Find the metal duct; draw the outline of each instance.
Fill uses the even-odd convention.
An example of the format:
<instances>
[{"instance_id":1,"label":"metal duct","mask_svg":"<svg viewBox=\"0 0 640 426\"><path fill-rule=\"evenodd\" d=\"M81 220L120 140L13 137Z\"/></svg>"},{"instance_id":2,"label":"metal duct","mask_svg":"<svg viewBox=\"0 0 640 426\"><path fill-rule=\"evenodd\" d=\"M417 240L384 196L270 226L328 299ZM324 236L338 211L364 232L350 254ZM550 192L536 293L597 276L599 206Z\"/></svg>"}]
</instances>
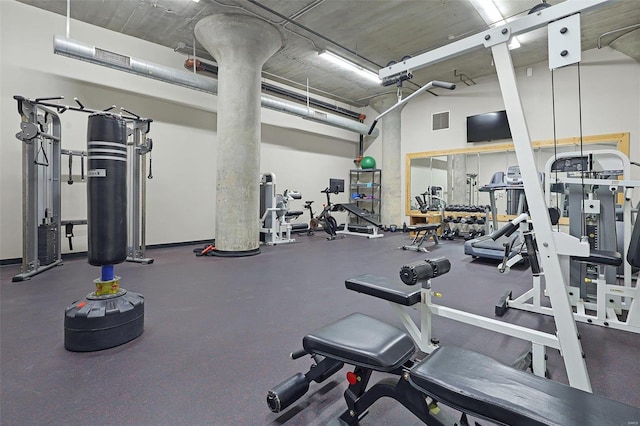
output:
<instances>
[{"instance_id":1,"label":"metal duct","mask_svg":"<svg viewBox=\"0 0 640 426\"><path fill-rule=\"evenodd\" d=\"M184 71L174 69L150 62L134 58L84 44L62 36L54 35L54 53L60 55L82 60L111 68L205 92L217 95L217 80ZM293 115L364 135L368 133L369 128L365 124L352 120L316 110L271 96L262 94L261 99L262 107ZM376 128L371 136L379 136Z\"/></svg>"},{"instance_id":2,"label":"metal duct","mask_svg":"<svg viewBox=\"0 0 640 426\"><path fill-rule=\"evenodd\" d=\"M350 110L310 97L304 95L266 82L261 82L262 91L274 93L278 95L317 107L348 117L355 120L360 120L367 117L360 113ZM188 70L193 70L195 66L195 71L204 71L217 76L218 72L218 66L196 59L189 58L185 60L184 67Z\"/></svg>"}]
</instances>

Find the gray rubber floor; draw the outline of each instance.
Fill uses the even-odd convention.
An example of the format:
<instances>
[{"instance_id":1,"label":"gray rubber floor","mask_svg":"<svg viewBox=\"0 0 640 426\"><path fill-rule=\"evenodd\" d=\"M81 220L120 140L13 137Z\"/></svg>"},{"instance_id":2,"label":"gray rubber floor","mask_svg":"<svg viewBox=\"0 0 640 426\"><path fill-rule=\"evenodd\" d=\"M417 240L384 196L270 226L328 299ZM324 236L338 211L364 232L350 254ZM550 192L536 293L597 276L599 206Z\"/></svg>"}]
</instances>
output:
<instances>
[{"instance_id":1,"label":"gray rubber floor","mask_svg":"<svg viewBox=\"0 0 640 426\"><path fill-rule=\"evenodd\" d=\"M267 390L294 373L308 369L311 359L288 360L288 353L300 348L303 335L329 322L358 311L400 326L398 319L387 302L346 290L343 280L364 273L379 274L395 279L402 264L441 254L452 260L452 272L434 281L434 288L443 294L440 304L492 317L496 300L509 288L517 295L530 288L530 272L522 267L505 276L498 273L494 263L481 263L463 255L462 241L444 242L427 254L397 250L409 241L407 235L398 233L371 240L353 237L328 242L323 235L301 236L295 244L263 248L260 255L248 258L195 257L191 246L147 251L155 260L154 265L122 264L115 267L124 288L145 294L145 331L140 338L119 347L95 353L71 353L64 350L63 323L65 306L89 293L100 269L88 265L84 259L73 259L24 283L11 283L11 277L20 271L18 265L1 268L1 402L0 421L2 425L88 424L111 425L317 425L328 423L344 410L342 394L347 385L342 372L320 385L312 384L309 394L280 415L269 412L265 402ZM635 334L578 324L594 392L640 408L640 337ZM433 320L435 333L442 344L463 346L509 363L528 347L525 342L437 317ZM378 401L361 423L373 425L411 425L421 423L391 399ZM554 330L551 318L519 311L510 311L503 320L545 331ZM568 382L558 351L549 350L549 370L553 380Z\"/></svg>"}]
</instances>

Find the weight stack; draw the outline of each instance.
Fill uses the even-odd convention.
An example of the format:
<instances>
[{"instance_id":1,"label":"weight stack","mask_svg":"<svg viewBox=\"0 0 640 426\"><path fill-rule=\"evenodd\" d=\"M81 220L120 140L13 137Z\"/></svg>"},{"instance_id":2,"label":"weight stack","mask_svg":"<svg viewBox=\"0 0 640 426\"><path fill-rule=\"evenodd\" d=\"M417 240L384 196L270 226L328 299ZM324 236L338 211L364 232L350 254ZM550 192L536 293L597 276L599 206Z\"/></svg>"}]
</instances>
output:
<instances>
[{"instance_id":1,"label":"weight stack","mask_svg":"<svg viewBox=\"0 0 640 426\"><path fill-rule=\"evenodd\" d=\"M42 224L38 226L38 259L41 266L49 265L56 261L59 258L57 240L58 237L57 232L57 226L54 224Z\"/></svg>"},{"instance_id":2,"label":"weight stack","mask_svg":"<svg viewBox=\"0 0 640 426\"><path fill-rule=\"evenodd\" d=\"M142 334L144 323L144 297L140 294L128 291L119 287L120 277L113 275L113 266L127 259L127 127L124 119L108 112L89 115L87 161L88 261L92 266L102 266L102 276L94 281L96 290L80 300L74 302L65 309L65 320L64 325L66 350L82 352L102 350L129 342Z\"/></svg>"}]
</instances>

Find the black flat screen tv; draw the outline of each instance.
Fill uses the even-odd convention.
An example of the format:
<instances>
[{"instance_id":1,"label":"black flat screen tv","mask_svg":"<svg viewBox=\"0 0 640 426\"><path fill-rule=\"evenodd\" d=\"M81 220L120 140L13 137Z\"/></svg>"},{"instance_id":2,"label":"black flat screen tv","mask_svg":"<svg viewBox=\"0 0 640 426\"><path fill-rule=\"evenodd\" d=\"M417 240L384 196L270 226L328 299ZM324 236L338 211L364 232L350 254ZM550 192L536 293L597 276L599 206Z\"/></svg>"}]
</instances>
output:
<instances>
[{"instance_id":1,"label":"black flat screen tv","mask_svg":"<svg viewBox=\"0 0 640 426\"><path fill-rule=\"evenodd\" d=\"M481 114L467 117L467 142L483 142L502 139L508 139L512 137L506 113L506 111L499 111Z\"/></svg>"}]
</instances>

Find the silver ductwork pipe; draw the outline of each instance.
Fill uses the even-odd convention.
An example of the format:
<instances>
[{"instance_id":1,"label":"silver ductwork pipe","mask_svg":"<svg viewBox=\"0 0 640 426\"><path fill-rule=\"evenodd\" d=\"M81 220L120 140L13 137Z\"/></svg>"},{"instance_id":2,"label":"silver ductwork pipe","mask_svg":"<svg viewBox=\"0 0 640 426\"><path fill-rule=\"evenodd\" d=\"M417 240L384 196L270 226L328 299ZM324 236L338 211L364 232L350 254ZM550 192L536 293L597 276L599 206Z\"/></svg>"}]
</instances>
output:
<instances>
[{"instance_id":1,"label":"silver ductwork pipe","mask_svg":"<svg viewBox=\"0 0 640 426\"><path fill-rule=\"evenodd\" d=\"M54 53L60 55L81 60L165 82L217 95L217 80L188 72L119 54L82 43L59 35L54 35ZM362 123L329 113L315 110L309 107L275 97L261 94L261 107L289 114L364 135L368 135L369 127ZM377 137L379 133L376 128L371 136Z\"/></svg>"}]
</instances>

